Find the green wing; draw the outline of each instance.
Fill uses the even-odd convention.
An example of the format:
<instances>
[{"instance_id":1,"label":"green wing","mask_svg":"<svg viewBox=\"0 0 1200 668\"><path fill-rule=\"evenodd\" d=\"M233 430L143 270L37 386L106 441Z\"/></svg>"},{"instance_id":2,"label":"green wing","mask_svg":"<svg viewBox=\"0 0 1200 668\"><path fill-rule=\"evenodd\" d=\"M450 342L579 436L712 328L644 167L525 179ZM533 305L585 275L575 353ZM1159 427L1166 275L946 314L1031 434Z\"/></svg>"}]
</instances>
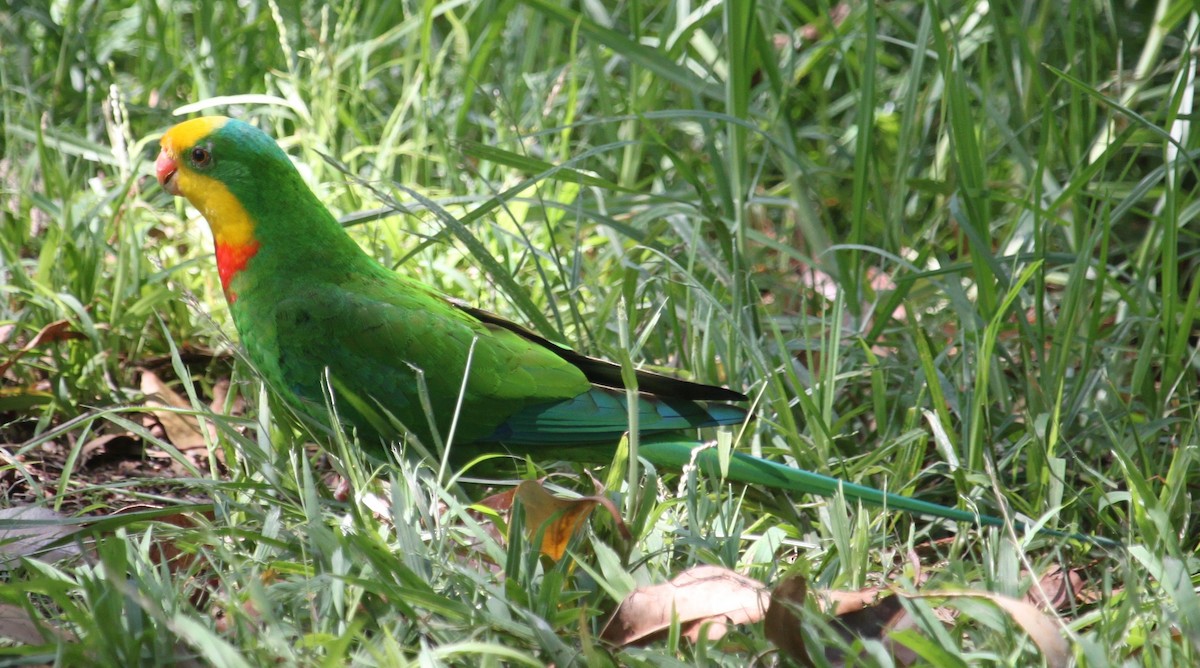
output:
<instances>
[{"instance_id":1,"label":"green wing","mask_svg":"<svg viewBox=\"0 0 1200 668\"><path fill-rule=\"evenodd\" d=\"M540 446L615 443L628 428L628 413L618 365L585 356L495 315L445 299L430 288L395 275L364 273L350 286L325 283L295 290L273 307L279 383L298 398L297 404L319 420L325 416L320 383L326 368L339 401L339 414L361 428L386 435L393 419L428 444L434 430L444 439L456 412L460 416L455 431L455 443L478 441ZM709 400L745 400L739 392L638 371L640 429L648 434L745 421L746 410Z\"/></svg>"},{"instance_id":2,"label":"green wing","mask_svg":"<svg viewBox=\"0 0 1200 668\"><path fill-rule=\"evenodd\" d=\"M466 442L490 435L505 419L529 405L569 399L590 390L591 384L581 371L557 355L503 328L490 326L470 317L422 285L389 283L350 289L328 284L299 289L275 306L277 362L282 384L299 398L301 406L320 420L324 417L321 381L327 367L335 389L348 400L338 411L358 426L379 432L378 418L366 413L364 402L382 410L428 444L434 427L444 439L456 410L460 414L455 441Z\"/></svg>"}]
</instances>

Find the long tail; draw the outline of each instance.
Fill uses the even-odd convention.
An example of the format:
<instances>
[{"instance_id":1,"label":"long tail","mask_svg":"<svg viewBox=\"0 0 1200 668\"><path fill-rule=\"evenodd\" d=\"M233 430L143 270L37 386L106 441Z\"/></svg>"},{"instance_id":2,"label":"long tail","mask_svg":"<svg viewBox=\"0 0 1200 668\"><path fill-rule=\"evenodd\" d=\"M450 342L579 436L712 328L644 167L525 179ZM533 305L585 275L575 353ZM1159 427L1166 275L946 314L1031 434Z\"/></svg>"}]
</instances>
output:
<instances>
[{"instance_id":1,"label":"long tail","mask_svg":"<svg viewBox=\"0 0 1200 668\"><path fill-rule=\"evenodd\" d=\"M916 514L987 526L1005 527L1006 522L998 517L975 513L888 492L739 453L732 453L726 478L740 483L760 485L770 488L831 497L841 493L847 498ZM710 477L720 477L719 458L714 448L697 449L695 442L651 438L642 440L638 448L639 456L658 466L679 468L694 462ZM1042 528L1040 533L1088 542L1101 547L1112 548L1121 547L1119 543L1105 538L1077 533L1063 532ZM1019 521L1012 521L1013 526L1021 531L1027 526Z\"/></svg>"}]
</instances>

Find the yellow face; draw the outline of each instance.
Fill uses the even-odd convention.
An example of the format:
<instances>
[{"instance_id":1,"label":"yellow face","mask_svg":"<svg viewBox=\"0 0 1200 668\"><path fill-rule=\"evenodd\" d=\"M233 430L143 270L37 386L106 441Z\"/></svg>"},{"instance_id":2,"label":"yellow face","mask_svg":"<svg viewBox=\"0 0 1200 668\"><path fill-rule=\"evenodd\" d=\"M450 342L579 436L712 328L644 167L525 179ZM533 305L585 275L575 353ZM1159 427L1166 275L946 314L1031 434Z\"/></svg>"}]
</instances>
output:
<instances>
[{"instance_id":1,"label":"yellow face","mask_svg":"<svg viewBox=\"0 0 1200 668\"><path fill-rule=\"evenodd\" d=\"M229 119L221 116L211 116L186 121L173 127L165 133L160 142L162 150L156 161L156 175L164 190L172 194L185 197L207 219L217 245L243 246L253 242L253 223L239 201L222 182L202 173L221 157L214 156L209 138L225 126Z\"/></svg>"}]
</instances>

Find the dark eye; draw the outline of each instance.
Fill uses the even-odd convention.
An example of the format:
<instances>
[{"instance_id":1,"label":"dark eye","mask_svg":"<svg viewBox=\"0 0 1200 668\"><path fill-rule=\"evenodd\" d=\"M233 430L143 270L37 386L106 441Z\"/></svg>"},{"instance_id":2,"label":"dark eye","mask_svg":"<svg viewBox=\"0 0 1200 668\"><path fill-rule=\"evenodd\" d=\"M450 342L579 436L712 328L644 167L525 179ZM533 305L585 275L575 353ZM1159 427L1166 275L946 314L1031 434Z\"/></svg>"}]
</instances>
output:
<instances>
[{"instance_id":1,"label":"dark eye","mask_svg":"<svg viewBox=\"0 0 1200 668\"><path fill-rule=\"evenodd\" d=\"M190 157L192 162L195 167L202 168L207 167L212 161L211 153L207 149L199 147L194 147L191 151Z\"/></svg>"}]
</instances>

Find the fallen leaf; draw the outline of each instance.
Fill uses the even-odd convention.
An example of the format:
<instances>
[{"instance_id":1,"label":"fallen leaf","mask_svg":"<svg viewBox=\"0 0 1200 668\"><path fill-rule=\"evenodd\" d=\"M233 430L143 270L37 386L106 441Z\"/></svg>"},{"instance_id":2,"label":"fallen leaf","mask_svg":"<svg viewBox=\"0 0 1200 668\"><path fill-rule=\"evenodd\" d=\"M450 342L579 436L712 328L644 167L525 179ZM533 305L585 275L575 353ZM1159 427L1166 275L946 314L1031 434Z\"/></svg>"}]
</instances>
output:
<instances>
[{"instance_id":1,"label":"fallen leaf","mask_svg":"<svg viewBox=\"0 0 1200 668\"><path fill-rule=\"evenodd\" d=\"M511 510L517 489L514 487L505 491L490 495L479 501L474 504L494 510L497 514L506 516Z\"/></svg>"},{"instance_id":2,"label":"fallen leaf","mask_svg":"<svg viewBox=\"0 0 1200 668\"><path fill-rule=\"evenodd\" d=\"M807 592L807 584L804 576L794 575L785 579L771 592L769 606L765 614L764 631L767 638L787 656L801 665L812 667L813 664L808 654L801 629L801 621L794 608L803 607Z\"/></svg>"},{"instance_id":3,"label":"fallen leaf","mask_svg":"<svg viewBox=\"0 0 1200 668\"><path fill-rule=\"evenodd\" d=\"M798 270L800 284L820 296L830 301L835 300L840 290L838 281L826 272L814 266L804 266Z\"/></svg>"},{"instance_id":4,"label":"fallen leaf","mask_svg":"<svg viewBox=\"0 0 1200 668\"><path fill-rule=\"evenodd\" d=\"M74 636L68 632L59 630L39 622L32 616L26 608L10 604L0 603L0 638L5 638L19 645L41 645L60 640L73 640Z\"/></svg>"},{"instance_id":5,"label":"fallen leaf","mask_svg":"<svg viewBox=\"0 0 1200 668\"><path fill-rule=\"evenodd\" d=\"M543 554L557 561L562 558L572 537L581 528L595 506L600 505L609 512L622 536L627 540L632 540L629 531L613 501L603 495L603 485L598 486L596 495L574 498L557 497L546 490L540 481L524 481L514 488L490 495L478 501L473 505L492 511L493 517L498 516L503 519L503 523L491 522L485 525L488 533L498 540L504 540L498 533L493 533L498 525L511 525L511 512L515 499L520 499L524 510L524 523L527 535L534 539L545 524L539 551ZM473 515L480 520L490 514L484 511L474 510Z\"/></svg>"},{"instance_id":6,"label":"fallen leaf","mask_svg":"<svg viewBox=\"0 0 1200 668\"><path fill-rule=\"evenodd\" d=\"M889 631L893 630L905 612L897 596L886 596L873 603L841 614L836 615L836 626L842 629L848 637L879 639L883 638Z\"/></svg>"},{"instance_id":7,"label":"fallen leaf","mask_svg":"<svg viewBox=\"0 0 1200 668\"><path fill-rule=\"evenodd\" d=\"M891 275L882 270L875 267L867 267L868 282L871 288L876 294L892 292L896 290L897 286ZM891 317L899 322L903 323L907 321L907 313L904 305L900 303L892 312Z\"/></svg>"},{"instance_id":8,"label":"fallen leaf","mask_svg":"<svg viewBox=\"0 0 1200 668\"><path fill-rule=\"evenodd\" d=\"M104 434L90 440L83 446L80 461L81 465L91 467L125 459L140 459L144 454L143 441L128 432L112 434Z\"/></svg>"},{"instance_id":9,"label":"fallen leaf","mask_svg":"<svg viewBox=\"0 0 1200 668\"><path fill-rule=\"evenodd\" d=\"M80 553L75 545L50 546L79 529L79 522L42 506L18 506L0 509L0 571L11 569L21 558L34 557L47 562L53 562Z\"/></svg>"},{"instance_id":10,"label":"fallen leaf","mask_svg":"<svg viewBox=\"0 0 1200 668\"><path fill-rule=\"evenodd\" d=\"M1025 600L1043 610L1062 610L1070 607L1079 600L1084 584L1083 577L1079 569L1072 569L1064 572L1061 566L1055 565L1040 578L1036 586L1031 587L1026 594Z\"/></svg>"},{"instance_id":11,"label":"fallen leaf","mask_svg":"<svg viewBox=\"0 0 1200 668\"><path fill-rule=\"evenodd\" d=\"M882 590L877 587L867 587L856 591L824 590L817 592L817 598L821 605L821 609L835 616L841 616L852 613L877 604L882 596Z\"/></svg>"},{"instance_id":12,"label":"fallen leaf","mask_svg":"<svg viewBox=\"0 0 1200 668\"><path fill-rule=\"evenodd\" d=\"M489 550L490 545L504 545L507 539L505 534L510 519L510 513L516 488L512 487L503 492L491 495L473 504L467 514L477 522L478 529L486 535L488 539L478 538L466 539L461 545L466 549L459 553L467 567L473 570L499 573L503 572L503 568L497 564ZM445 514L449 509L442 503L437 510L439 515Z\"/></svg>"},{"instance_id":13,"label":"fallen leaf","mask_svg":"<svg viewBox=\"0 0 1200 668\"><path fill-rule=\"evenodd\" d=\"M830 26L835 28L841 25L850 14L850 4L841 2L831 7L828 17ZM823 26L821 22L812 22L801 27L799 32L802 39L806 42L812 42L821 38L823 30L828 30L828 26Z\"/></svg>"},{"instance_id":14,"label":"fallen leaf","mask_svg":"<svg viewBox=\"0 0 1200 668\"><path fill-rule=\"evenodd\" d=\"M42 327L37 334L18 350L6 361L0 365L0 377L23 356L44 343L85 338L83 334L75 331L70 326L70 322L64 319L52 322Z\"/></svg>"},{"instance_id":15,"label":"fallen leaf","mask_svg":"<svg viewBox=\"0 0 1200 668\"><path fill-rule=\"evenodd\" d=\"M563 498L552 495L538 482L528 480L520 483L515 491L515 495L522 503L524 509L526 531L533 538L541 531L542 539L539 549L541 553L556 561L562 558L571 539L582 526L595 506L608 500L604 497L589 496L572 499Z\"/></svg>"},{"instance_id":16,"label":"fallen leaf","mask_svg":"<svg viewBox=\"0 0 1200 668\"><path fill-rule=\"evenodd\" d=\"M892 639L891 634L912 628L916 623L903 607L898 596L887 596L869 605L837 615L833 626L849 641L856 639L871 639L881 641L895 662L902 666L912 665L920 658L914 651ZM833 662L842 661L841 653L832 648L826 648L826 658Z\"/></svg>"},{"instance_id":17,"label":"fallen leaf","mask_svg":"<svg viewBox=\"0 0 1200 668\"><path fill-rule=\"evenodd\" d=\"M163 383L155 373L147 370L141 374L141 391L146 397L144 405L165 410L151 410L152 414L163 427L171 444L181 451L206 447L206 440L196 416L169 409L179 409L192 410L191 404Z\"/></svg>"},{"instance_id":18,"label":"fallen leaf","mask_svg":"<svg viewBox=\"0 0 1200 668\"><path fill-rule=\"evenodd\" d=\"M722 567L704 565L687 570L667 583L639 588L630 594L620 605L603 630L600 638L619 647L638 642L647 642L666 630L677 620L685 637L695 642L703 629L708 640L718 639L725 634L728 625L753 623L763 619L770 602L770 593L757 581Z\"/></svg>"},{"instance_id":19,"label":"fallen leaf","mask_svg":"<svg viewBox=\"0 0 1200 668\"><path fill-rule=\"evenodd\" d=\"M227 402L231 384L229 378L221 378L212 386L212 400L210 403L210 409L215 413L233 416L239 416L245 414L245 399L243 394L239 393L235 396L234 400L226 412L225 407Z\"/></svg>"},{"instance_id":20,"label":"fallen leaf","mask_svg":"<svg viewBox=\"0 0 1200 668\"><path fill-rule=\"evenodd\" d=\"M392 513L392 508L388 499L391 498L390 494L379 495L368 491L360 495L359 500L365 507L372 511L373 515L382 522L391 523Z\"/></svg>"},{"instance_id":21,"label":"fallen leaf","mask_svg":"<svg viewBox=\"0 0 1200 668\"><path fill-rule=\"evenodd\" d=\"M1049 668L1063 668L1070 663L1071 655L1070 648L1062 632L1060 624L1052 617L1044 613L1034 604L994 593L964 591L966 592L945 592L914 594L899 593L908 598L932 598L949 600L969 598L989 601L1006 613L1020 626L1041 651Z\"/></svg>"}]
</instances>

